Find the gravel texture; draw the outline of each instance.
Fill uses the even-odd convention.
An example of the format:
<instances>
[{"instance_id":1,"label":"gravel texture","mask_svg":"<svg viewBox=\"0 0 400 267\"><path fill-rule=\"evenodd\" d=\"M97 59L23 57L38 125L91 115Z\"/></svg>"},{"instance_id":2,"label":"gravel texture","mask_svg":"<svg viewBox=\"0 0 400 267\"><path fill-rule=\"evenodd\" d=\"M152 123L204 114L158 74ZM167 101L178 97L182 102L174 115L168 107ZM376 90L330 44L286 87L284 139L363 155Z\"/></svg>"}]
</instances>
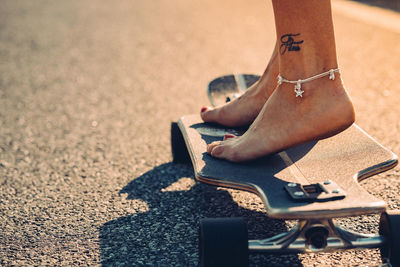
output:
<instances>
[{"instance_id":1,"label":"gravel texture","mask_svg":"<svg viewBox=\"0 0 400 267\"><path fill-rule=\"evenodd\" d=\"M219 75L235 72L261 73L274 46L275 34L271 4L264 1L210 1L159 0L153 1L24 1L4 0L0 6L0 266L75 265L136 266L196 266L198 261L197 243L198 219L206 217L243 216L249 224L250 238L271 236L291 227L294 223L268 219L259 198L248 193L212 187L195 182L191 167L171 163L169 132L170 123L182 115L198 112L201 106L208 103L205 91L207 82ZM396 153L400 153L399 131L400 63L400 35L384 29L366 25L335 13L335 22L338 52L344 79L357 108L359 125ZM378 250L366 250L321 254L269 256L255 255L250 258L251 266L374 266L381 263ZM371 193L387 201L390 208L399 208L400 170L395 169L362 182L362 186ZM377 232L378 215L339 220L346 227L363 232Z\"/></svg>"}]
</instances>

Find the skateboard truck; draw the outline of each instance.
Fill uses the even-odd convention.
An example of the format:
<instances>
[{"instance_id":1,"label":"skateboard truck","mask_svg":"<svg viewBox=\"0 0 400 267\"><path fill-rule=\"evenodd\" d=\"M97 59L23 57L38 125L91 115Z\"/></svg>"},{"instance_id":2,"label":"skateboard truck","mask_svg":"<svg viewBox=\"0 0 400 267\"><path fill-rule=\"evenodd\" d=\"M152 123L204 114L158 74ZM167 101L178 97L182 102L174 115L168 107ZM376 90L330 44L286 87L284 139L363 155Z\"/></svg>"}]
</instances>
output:
<instances>
[{"instance_id":1,"label":"skateboard truck","mask_svg":"<svg viewBox=\"0 0 400 267\"><path fill-rule=\"evenodd\" d=\"M335 224L332 219L312 219L308 220L303 220L299 221L298 225L288 232L279 234L273 237L262 240L249 240L249 253L296 253L319 252L331 252L340 249L363 248L374 248L382 246L389 240L384 236L357 233L343 228Z\"/></svg>"},{"instance_id":2,"label":"skateboard truck","mask_svg":"<svg viewBox=\"0 0 400 267\"><path fill-rule=\"evenodd\" d=\"M336 183L330 180L326 180L325 182L307 185L303 185L299 183L290 183L286 184L284 188L285 188L287 192L293 200L300 201L314 202L321 201L328 201L332 200L343 199L346 195L344 190L339 187Z\"/></svg>"}]
</instances>

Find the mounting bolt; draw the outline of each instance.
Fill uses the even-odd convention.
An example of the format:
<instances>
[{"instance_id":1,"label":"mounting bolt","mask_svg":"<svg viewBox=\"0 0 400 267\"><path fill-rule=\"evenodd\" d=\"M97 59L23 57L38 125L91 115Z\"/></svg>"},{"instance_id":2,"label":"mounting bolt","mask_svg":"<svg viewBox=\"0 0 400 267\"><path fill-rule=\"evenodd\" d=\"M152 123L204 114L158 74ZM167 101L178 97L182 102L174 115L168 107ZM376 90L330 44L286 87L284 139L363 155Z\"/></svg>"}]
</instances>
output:
<instances>
[{"instance_id":1,"label":"mounting bolt","mask_svg":"<svg viewBox=\"0 0 400 267\"><path fill-rule=\"evenodd\" d=\"M288 185L286 186L291 187L295 187L298 185L295 183L288 183Z\"/></svg>"},{"instance_id":2,"label":"mounting bolt","mask_svg":"<svg viewBox=\"0 0 400 267\"><path fill-rule=\"evenodd\" d=\"M324 185L329 185L331 183L328 179L327 181L324 181Z\"/></svg>"},{"instance_id":3,"label":"mounting bolt","mask_svg":"<svg viewBox=\"0 0 400 267\"><path fill-rule=\"evenodd\" d=\"M339 193L339 191L340 190L336 189L331 192L335 194Z\"/></svg>"},{"instance_id":4,"label":"mounting bolt","mask_svg":"<svg viewBox=\"0 0 400 267\"><path fill-rule=\"evenodd\" d=\"M304 193L300 191L296 191L295 190L294 195L299 197L304 196Z\"/></svg>"}]
</instances>

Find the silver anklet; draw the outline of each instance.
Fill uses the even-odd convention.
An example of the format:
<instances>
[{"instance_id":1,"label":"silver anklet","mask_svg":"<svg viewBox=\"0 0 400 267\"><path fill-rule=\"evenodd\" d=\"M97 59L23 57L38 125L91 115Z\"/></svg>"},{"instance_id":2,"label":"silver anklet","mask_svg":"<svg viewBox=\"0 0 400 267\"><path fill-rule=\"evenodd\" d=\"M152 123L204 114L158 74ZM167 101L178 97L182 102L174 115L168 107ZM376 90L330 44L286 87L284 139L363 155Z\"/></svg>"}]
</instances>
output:
<instances>
[{"instance_id":1,"label":"silver anklet","mask_svg":"<svg viewBox=\"0 0 400 267\"><path fill-rule=\"evenodd\" d=\"M301 90L301 84L307 82L323 77L329 75L329 79L332 80L336 79L335 78L335 72L339 72L339 68L336 69L332 69L326 72L304 79L300 79L296 81L291 81L284 78L279 74L278 75L278 84L277 86L281 85L284 82L288 83L295 84L294 91L296 93L296 97L303 97L304 90Z\"/></svg>"}]
</instances>

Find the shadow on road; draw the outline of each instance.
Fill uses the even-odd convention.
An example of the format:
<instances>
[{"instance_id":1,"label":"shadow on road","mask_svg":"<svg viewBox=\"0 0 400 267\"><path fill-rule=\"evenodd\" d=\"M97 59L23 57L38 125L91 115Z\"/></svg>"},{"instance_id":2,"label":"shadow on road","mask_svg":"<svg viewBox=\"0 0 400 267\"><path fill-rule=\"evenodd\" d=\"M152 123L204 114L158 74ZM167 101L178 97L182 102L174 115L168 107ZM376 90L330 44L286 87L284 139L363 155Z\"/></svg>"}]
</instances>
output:
<instances>
[{"instance_id":1,"label":"shadow on road","mask_svg":"<svg viewBox=\"0 0 400 267\"><path fill-rule=\"evenodd\" d=\"M100 230L101 262L104 266L117 265L146 266L197 266L198 258L198 220L207 217L244 217L247 222L249 230L249 238L263 238L274 235L287 230L285 222L278 220L272 220L266 217L264 213L243 208L235 202L228 191L215 187L194 182L193 172L190 166L168 163L156 167L133 180L120 191L121 194L127 194L127 198L133 201L147 205L146 210L110 221L103 225ZM250 258L251 265L257 265L280 266L288 264L292 266L301 265L297 255L270 256L258 255Z\"/></svg>"}]
</instances>

